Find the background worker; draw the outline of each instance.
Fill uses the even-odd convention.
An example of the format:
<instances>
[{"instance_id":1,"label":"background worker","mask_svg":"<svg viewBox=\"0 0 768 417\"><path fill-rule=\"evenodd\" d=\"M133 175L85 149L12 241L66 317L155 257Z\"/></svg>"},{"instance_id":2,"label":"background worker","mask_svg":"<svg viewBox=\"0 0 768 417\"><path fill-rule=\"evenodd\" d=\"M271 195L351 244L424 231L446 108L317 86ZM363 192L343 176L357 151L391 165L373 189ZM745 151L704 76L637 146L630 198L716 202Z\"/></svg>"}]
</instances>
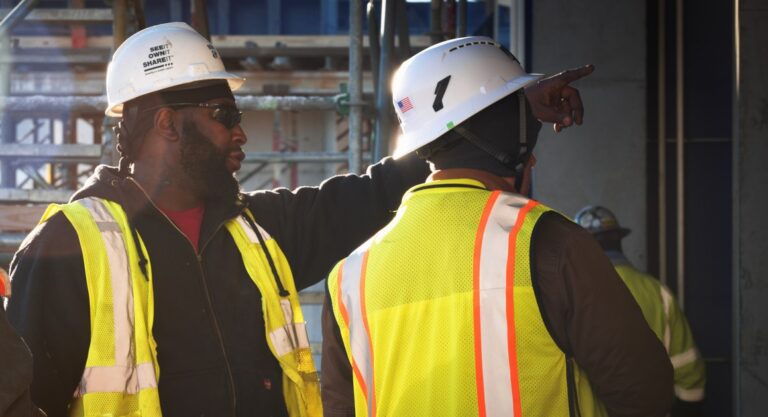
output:
<instances>
[{"instance_id":1,"label":"background worker","mask_svg":"<svg viewBox=\"0 0 768 417\"><path fill-rule=\"evenodd\" d=\"M632 231L627 228L621 227L615 215L607 208L600 206L586 206L576 214L574 220L593 235L605 252L641 309L647 322L664 345L674 369L674 386L676 401L672 410L672 417L700 415L706 381L705 364L698 351L690 328L685 316L669 289L655 278L636 269L623 254L621 240Z\"/></svg>"},{"instance_id":2,"label":"background worker","mask_svg":"<svg viewBox=\"0 0 768 417\"><path fill-rule=\"evenodd\" d=\"M217 50L185 23L170 23L150 27L131 36L115 52L107 72L108 115L121 118L117 130L120 167L100 166L68 204L51 206L36 229L24 240L11 265L15 294L9 306L9 319L29 344L35 359L32 397L52 417L69 415L218 416L314 416L320 414L318 384L296 292L319 281L333 264L389 221L404 191L427 176L426 166L416 158L393 161L390 157L371 167L366 175L337 176L316 187L243 193L234 174L240 169L246 139L232 92L243 80L226 72ZM549 98L571 88L559 81L531 94L543 117L567 127L573 119ZM146 64L149 55L167 57L162 65Z\"/></svg>"},{"instance_id":3,"label":"background worker","mask_svg":"<svg viewBox=\"0 0 768 417\"><path fill-rule=\"evenodd\" d=\"M639 309L593 238L575 223L527 197L534 159L532 155L540 125L532 114L522 89L536 82L539 76L525 73L514 57L489 38L470 36L434 45L403 63L393 80L393 97L404 134L394 156L416 154L430 162L433 171L426 183L413 187L405 194L395 219L335 267L328 280L328 297L324 314L323 393L325 416L574 416L664 416L672 401L672 370L662 345L646 324ZM396 105L407 96L413 105L409 110Z\"/></svg>"}]
</instances>

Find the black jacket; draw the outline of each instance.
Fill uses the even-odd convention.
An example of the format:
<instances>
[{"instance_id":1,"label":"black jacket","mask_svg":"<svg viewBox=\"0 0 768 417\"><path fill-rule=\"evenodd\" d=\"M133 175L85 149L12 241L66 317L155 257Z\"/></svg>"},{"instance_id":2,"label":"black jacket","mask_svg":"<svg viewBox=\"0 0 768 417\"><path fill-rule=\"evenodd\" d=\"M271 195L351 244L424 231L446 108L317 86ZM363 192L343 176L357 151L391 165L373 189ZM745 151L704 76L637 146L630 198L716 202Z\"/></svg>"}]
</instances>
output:
<instances>
[{"instance_id":1,"label":"black jacket","mask_svg":"<svg viewBox=\"0 0 768 417\"><path fill-rule=\"evenodd\" d=\"M319 187L253 192L230 204L207 204L204 215L197 254L186 237L150 201L132 180L119 179L114 169L102 165L84 187L73 196L73 200L93 196L120 202L147 247L154 280L155 318L153 329L160 368L159 389L163 416L286 416L281 383L281 372L266 343L259 291L246 273L240 254L223 223L239 214L246 205L263 228L276 240L290 263L298 290L322 280L335 263L389 221L405 190L426 178L427 166L413 157L397 161L388 159L371 167L367 176L334 176ZM89 305L79 241L71 223L60 213L36 228L24 242L10 265L15 292L8 309L9 318L29 344L35 360L32 394L34 402L52 417L65 416L69 402L82 375L89 344Z\"/></svg>"},{"instance_id":2,"label":"black jacket","mask_svg":"<svg viewBox=\"0 0 768 417\"><path fill-rule=\"evenodd\" d=\"M31 401L29 388L32 381L32 355L22 339L18 335L8 322L3 305L3 298L0 296L0 416L7 417L27 417L35 415Z\"/></svg>"}]
</instances>

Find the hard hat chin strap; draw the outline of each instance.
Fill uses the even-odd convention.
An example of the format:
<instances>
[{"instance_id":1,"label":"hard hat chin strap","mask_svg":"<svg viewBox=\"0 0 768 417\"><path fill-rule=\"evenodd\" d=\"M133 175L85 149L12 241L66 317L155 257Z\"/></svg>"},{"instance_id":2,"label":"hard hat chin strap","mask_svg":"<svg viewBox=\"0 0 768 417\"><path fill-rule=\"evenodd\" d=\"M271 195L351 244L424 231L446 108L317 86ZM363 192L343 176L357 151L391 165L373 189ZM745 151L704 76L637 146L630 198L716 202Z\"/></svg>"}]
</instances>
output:
<instances>
[{"instance_id":1,"label":"hard hat chin strap","mask_svg":"<svg viewBox=\"0 0 768 417\"><path fill-rule=\"evenodd\" d=\"M453 129L458 134L478 148L490 155L504 166L516 172L516 181L521 181L522 173L531 151L528 146L527 133L526 99L524 93L519 93L518 96L520 101L518 117L520 130L519 131L520 150L519 154L514 156L500 148L490 141L484 140L463 126L458 126Z\"/></svg>"}]
</instances>

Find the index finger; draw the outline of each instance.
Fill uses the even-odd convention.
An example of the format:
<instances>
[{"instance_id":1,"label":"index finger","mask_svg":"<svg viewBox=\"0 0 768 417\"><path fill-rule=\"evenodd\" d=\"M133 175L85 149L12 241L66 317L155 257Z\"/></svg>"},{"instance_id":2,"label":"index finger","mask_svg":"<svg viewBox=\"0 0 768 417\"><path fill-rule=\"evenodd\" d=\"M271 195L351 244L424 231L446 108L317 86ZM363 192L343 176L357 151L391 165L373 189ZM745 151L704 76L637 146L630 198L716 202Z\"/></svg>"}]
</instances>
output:
<instances>
[{"instance_id":1,"label":"index finger","mask_svg":"<svg viewBox=\"0 0 768 417\"><path fill-rule=\"evenodd\" d=\"M593 72L595 68L593 64L589 64L584 66L577 68L567 70L555 75L552 78L562 85L567 85L574 81L580 79L589 75Z\"/></svg>"}]
</instances>

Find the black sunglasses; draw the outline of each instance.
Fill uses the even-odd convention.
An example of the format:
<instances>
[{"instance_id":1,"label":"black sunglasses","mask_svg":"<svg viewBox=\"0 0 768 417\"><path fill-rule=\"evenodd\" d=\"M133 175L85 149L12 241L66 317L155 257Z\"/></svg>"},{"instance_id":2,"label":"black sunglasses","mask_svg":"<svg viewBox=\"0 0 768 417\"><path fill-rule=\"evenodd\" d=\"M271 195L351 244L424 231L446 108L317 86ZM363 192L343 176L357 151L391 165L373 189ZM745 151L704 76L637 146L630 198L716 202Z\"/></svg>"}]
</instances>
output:
<instances>
[{"instance_id":1,"label":"black sunglasses","mask_svg":"<svg viewBox=\"0 0 768 417\"><path fill-rule=\"evenodd\" d=\"M213 110L212 118L223 125L228 129L231 129L240 124L242 119L242 113L235 105L227 104L205 103L169 103L152 107L144 110L143 112L146 112L166 107L172 108L195 107L212 108Z\"/></svg>"}]
</instances>

